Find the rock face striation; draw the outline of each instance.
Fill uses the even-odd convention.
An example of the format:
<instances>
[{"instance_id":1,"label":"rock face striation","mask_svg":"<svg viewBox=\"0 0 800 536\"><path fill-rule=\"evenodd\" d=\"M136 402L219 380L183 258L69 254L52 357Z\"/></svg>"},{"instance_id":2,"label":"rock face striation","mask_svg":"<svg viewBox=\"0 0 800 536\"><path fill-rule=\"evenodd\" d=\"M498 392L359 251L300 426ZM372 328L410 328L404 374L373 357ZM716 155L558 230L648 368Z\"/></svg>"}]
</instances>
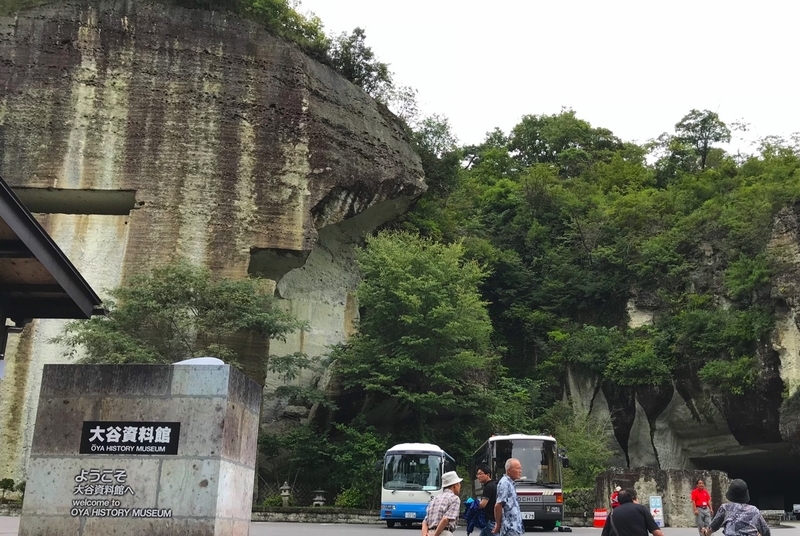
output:
<instances>
[{"instance_id":1,"label":"rock face striation","mask_svg":"<svg viewBox=\"0 0 800 536\"><path fill-rule=\"evenodd\" d=\"M49 3L0 19L0 172L88 281L101 294L136 274L180 257L209 267L216 274L240 278L253 273L272 280L286 307L308 323L310 329L270 348L276 354L302 351L314 357L347 338L359 314L353 294L358 277L354 265L354 248L366 233L401 214L425 189L421 164L396 119L360 89L254 23L229 14L130 0ZM21 335L11 336L4 377L0 382L0 476L18 479L23 476L43 364L64 362L63 348L48 341L62 330L62 321L33 321Z\"/></svg>"},{"instance_id":2,"label":"rock face striation","mask_svg":"<svg viewBox=\"0 0 800 536\"><path fill-rule=\"evenodd\" d=\"M575 369L569 371L566 391L575 405L612 424L617 456L613 464L628 468L647 467L663 469L724 470L733 478L744 478L748 483L752 499L760 508L782 510L800 502L800 494L794 484L800 476L800 203L784 208L775 219L767 251L778 267L777 274L763 291L774 309L776 321L771 340L756 351L761 373L756 389L743 395L723 394L707 390L691 370L678 370L671 385L658 387L622 388L604 383ZM638 325L650 322L657 312L632 299L628 308L631 321ZM709 271L713 271L715 262L711 251L708 260Z\"/></svg>"}]
</instances>

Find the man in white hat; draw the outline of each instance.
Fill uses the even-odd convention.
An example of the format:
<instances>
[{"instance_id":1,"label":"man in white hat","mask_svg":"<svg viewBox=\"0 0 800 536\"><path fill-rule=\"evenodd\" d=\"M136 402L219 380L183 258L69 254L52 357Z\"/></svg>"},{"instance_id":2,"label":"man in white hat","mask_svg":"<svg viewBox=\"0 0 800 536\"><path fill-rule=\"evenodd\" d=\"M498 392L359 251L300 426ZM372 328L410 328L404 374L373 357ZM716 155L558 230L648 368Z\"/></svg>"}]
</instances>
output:
<instances>
[{"instance_id":1,"label":"man in white hat","mask_svg":"<svg viewBox=\"0 0 800 536\"><path fill-rule=\"evenodd\" d=\"M443 492L432 500L427 507L426 516L422 524L422 536L451 536L456 527L456 523L460 512L460 500L459 496L462 480L455 471L448 471L442 477Z\"/></svg>"}]
</instances>

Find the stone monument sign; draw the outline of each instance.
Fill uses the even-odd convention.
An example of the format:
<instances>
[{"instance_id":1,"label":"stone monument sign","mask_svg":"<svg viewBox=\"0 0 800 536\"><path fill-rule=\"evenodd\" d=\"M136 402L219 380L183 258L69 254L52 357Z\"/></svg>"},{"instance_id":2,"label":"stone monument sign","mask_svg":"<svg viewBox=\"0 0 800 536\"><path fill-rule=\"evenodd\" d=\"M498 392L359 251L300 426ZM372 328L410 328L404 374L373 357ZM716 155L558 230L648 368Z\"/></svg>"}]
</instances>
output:
<instances>
[{"instance_id":1,"label":"stone monument sign","mask_svg":"<svg viewBox=\"0 0 800 536\"><path fill-rule=\"evenodd\" d=\"M27 474L27 485L19 536L132 536L247 536L249 532L261 391L258 385L230 365L45 365Z\"/></svg>"}]
</instances>

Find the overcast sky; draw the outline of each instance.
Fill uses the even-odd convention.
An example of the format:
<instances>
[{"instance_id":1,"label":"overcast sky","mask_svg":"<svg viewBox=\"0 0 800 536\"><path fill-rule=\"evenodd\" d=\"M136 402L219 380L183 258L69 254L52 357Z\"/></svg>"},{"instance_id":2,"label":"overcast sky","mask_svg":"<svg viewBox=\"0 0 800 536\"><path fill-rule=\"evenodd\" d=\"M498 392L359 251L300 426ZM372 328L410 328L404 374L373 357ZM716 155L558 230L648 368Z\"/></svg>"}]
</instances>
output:
<instances>
[{"instance_id":1,"label":"overcast sky","mask_svg":"<svg viewBox=\"0 0 800 536\"><path fill-rule=\"evenodd\" d=\"M328 33L348 32L358 25L366 30L367 41L381 61L390 64L396 84L416 87L423 113L446 115L462 143L480 142L496 126L507 132L526 114L552 114L567 106L593 125L608 128L624 140L642 142L669 130L692 108L715 110L727 124L741 119L751 124L749 136L782 135L800 131L800 3L796 0L735 2L711 0L581 0L498 0L479 2L465 0L303 0L299 10L313 12L321 18Z\"/></svg>"}]
</instances>

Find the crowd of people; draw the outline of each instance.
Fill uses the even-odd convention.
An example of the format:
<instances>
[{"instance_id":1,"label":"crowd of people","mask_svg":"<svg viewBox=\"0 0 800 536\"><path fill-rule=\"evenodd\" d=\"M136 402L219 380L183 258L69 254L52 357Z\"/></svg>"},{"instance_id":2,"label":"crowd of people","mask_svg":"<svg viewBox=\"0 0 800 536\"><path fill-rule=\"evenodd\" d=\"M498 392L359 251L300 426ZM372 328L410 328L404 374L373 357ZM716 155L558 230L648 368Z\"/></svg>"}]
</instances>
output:
<instances>
[{"instance_id":1,"label":"crowd of people","mask_svg":"<svg viewBox=\"0 0 800 536\"><path fill-rule=\"evenodd\" d=\"M521 511L517 497L515 483L522 475L522 467L519 459L511 458L505 462L505 473L499 481L495 482L492 477L490 468L486 465L482 465L477 468L476 477L482 484L482 497L475 507L482 511L484 523L479 536L518 536L524 533ZM422 536L451 536L456 527L460 510L460 501L459 496L462 480L454 470L444 474L442 478L443 492L432 500L427 507L426 516L422 524Z\"/></svg>"},{"instance_id":2,"label":"crowd of people","mask_svg":"<svg viewBox=\"0 0 800 536\"><path fill-rule=\"evenodd\" d=\"M718 506L715 516L710 495L703 479L697 479L690 496L699 536L710 536L722 527L724 536L772 536L769 527L758 509L748 503L750 499L747 484L741 479L732 480L725 496L729 502ZM522 468L519 459L511 458L505 463L505 473L499 481L493 480L490 466L482 465L477 468L475 477L482 484L482 498L471 507L482 512L482 521L479 536L519 536L524 533L522 516L516 492L515 481L522 476ZM616 486L610 497L611 511L606 520L601 536L665 536L652 515L650 509L639 503L635 489ZM460 493L462 480L454 470L443 474L442 481L444 491L429 503L422 525L422 536L452 536L460 516ZM473 530L471 522L468 526L468 535Z\"/></svg>"},{"instance_id":3,"label":"crowd of people","mask_svg":"<svg viewBox=\"0 0 800 536\"><path fill-rule=\"evenodd\" d=\"M769 527L758 509L754 506L747 504L750 500L747 484L741 479L732 480L725 496L729 502L719 506L715 516L710 495L705 486L704 480L698 478L690 496L699 536L708 536L722 528L724 536L771 536ZM645 536L649 533L655 536L663 536L663 532L654 519L649 509L639 504L635 489L617 487L610 497L612 512L608 517L601 536Z\"/></svg>"}]
</instances>

